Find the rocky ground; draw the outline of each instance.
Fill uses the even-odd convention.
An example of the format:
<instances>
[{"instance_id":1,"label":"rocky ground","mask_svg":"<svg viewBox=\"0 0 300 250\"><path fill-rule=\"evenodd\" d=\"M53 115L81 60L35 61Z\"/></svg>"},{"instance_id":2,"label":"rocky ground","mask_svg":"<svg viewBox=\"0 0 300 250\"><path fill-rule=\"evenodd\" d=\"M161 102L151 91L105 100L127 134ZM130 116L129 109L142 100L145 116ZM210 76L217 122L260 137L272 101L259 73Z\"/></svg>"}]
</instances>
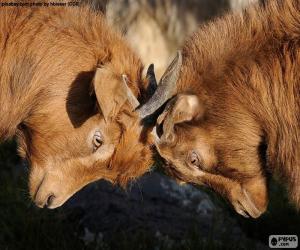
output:
<instances>
[{"instance_id":1,"label":"rocky ground","mask_svg":"<svg viewBox=\"0 0 300 250\"><path fill-rule=\"evenodd\" d=\"M159 173L153 173L145 176L135 183L126 192L113 186L106 182L99 182L87 187L79 193L66 204L65 208L76 211L78 221L84 229L84 233L81 237L87 243L108 238L116 232L136 233L138 231L145 231L149 234L153 235L161 240L167 240L170 246L184 241L186 233L194 227L201 232L202 240L212 240L224 244L224 237L228 243L235 245L240 249L246 249L250 245L256 249L267 249L262 243L249 239L240 228L234 218L217 200L213 201L211 197L205 192L195 187L188 185L179 186L178 184L169 178Z\"/></svg>"}]
</instances>

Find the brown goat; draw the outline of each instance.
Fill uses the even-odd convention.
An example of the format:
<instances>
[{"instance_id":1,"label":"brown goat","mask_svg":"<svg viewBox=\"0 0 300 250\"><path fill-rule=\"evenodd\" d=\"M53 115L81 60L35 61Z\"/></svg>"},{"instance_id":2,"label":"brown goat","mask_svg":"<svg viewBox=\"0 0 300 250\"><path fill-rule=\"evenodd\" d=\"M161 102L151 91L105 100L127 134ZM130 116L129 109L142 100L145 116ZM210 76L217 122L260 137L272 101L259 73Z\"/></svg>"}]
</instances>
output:
<instances>
[{"instance_id":1,"label":"brown goat","mask_svg":"<svg viewBox=\"0 0 300 250\"><path fill-rule=\"evenodd\" d=\"M74 193L90 182L103 178L122 185L144 173L153 164L149 138L140 132L144 131L137 113L131 111L138 104L133 97L145 98L148 79L142 77L143 65L119 34L115 33L100 14L96 14L85 7L75 8L54 7L44 8L25 8L3 7L0 13L0 115L0 139L4 140L17 134L20 154L30 162L30 194L38 206L53 208L60 206ZM134 95L130 95L128 85Z\"/></svg>"},{"instance_id":2,"label":"brown goat","mask_svg":"<svg viewBox=\"0 0 300 250\"><path fill-rule=\"evenodd\" d=\"M156 146L160 155L167 161L167 169L183 181L209 185L229 199L240 214L257 217L266 210L268 201L266 173L270 172L279 175L288 188L290 198L299 209L300 205L300 95L300 0L276 0L249 8L241 14L230 14L202 28L187 41L182 50L182 56L177 57L178 81L167 82L156 90L158 94L160 88L169 91L161 101L147 113L150 113L172 96L176 95L167 105L164 112L158 120ZM149 102L150 107L158 97L155 94Z\"/></svg>"}]
</instances>

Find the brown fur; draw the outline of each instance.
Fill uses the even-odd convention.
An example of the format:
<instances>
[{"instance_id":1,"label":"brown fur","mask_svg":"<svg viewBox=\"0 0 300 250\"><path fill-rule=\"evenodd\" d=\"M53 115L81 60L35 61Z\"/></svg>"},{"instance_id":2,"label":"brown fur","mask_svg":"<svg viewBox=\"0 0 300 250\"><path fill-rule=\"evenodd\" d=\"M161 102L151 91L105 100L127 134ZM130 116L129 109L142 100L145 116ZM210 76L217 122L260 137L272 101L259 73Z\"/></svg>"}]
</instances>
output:
<instances>
[{"instance_id":1,"label":"brown fur","mask_svg":"<svg viewBox=\"0 0 300 250\"><path fill-rule=\"evenodd\" d=\"M203 116L175 125L175 132L177 140L168 147L166 142L157 144L159 152L163 157L167 156L170 162L180 162L174 167L188 175L188 168L184 168L186 147L190 145L189 149L198 149L207 143L201 140L202 136L209 137L209 144L213 149L207 154L215 154L216 162L210 165L204 164L201 167L204 171L219 175L238 182L249 192L254 202L263 211L266 207L266 172L278 173L288 188L291 200L300 208L300 133L299 128L300 122L300 76L299 72L300 64L300 0L273 0L262 6L256 6L249 8L242 14L237 13L228 15L202 28L188 40L183 48L183 64L180 77L177 83L179 93L193 94L197 96L205 111ZM267 144L266 152L260 150ZM200 145L194 145L191 140L195 141Z\"/></svg>"},{"instance_id":2,"label":"brown fur","mask_svg":"<svg viewBox=\"0 0 300 250\"><path fill-rule=\"evenodd\" d=\"M149 169L152 161L149 139L141 140L141 128L138 117L133 112L128 102L118 107L108 121L104 121L101 110L97 103L92 83L96 67L105 67L110 74L100 78L109 87L111 81L121 81L123 73L129 78L129 86L135 95L142 99L146 96L147 79L142 79L143 65L120 35L113 31L101 15L93 12L86 8L69 8L51 7L49 8L2 8L0 15L0 87L0 139L6 139L18 133L21 156L28 158L31 164L30 185L30 194L40 207L45 205L50 194L55 196L53 207L59 206L69 197L83 186L95 180L103 178L125 185L129 180L137 177ZM92 141L92 134L95 129L99 129L104 135L103 145L97 152L93 152ZM111 104L118 103L117 97L111 96ZM105 88L100 90L105 92Z\"/></svg>"}]
</instances>

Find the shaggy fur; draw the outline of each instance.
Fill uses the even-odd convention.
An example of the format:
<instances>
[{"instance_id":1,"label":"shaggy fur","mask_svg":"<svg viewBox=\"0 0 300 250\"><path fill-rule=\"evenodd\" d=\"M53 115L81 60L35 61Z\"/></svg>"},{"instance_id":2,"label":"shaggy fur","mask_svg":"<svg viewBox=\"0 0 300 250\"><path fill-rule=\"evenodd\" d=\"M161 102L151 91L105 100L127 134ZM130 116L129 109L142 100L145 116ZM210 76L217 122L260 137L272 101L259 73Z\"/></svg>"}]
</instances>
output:
<instances>
[{"instance_id":1,"label":"shaggy fur","mask_svg":"<svg viewBox=\"0 0 300 250\"><path fill-rule=\"evenodd\" d=\"M139 99L145 98L148 81L142 78L143 65L119 34L115 33L100 14L96 14L85 7L77 8L56 7L42 8L6 8L0 9L0 113L0 139L4 140L18 133L21 155L28 158L31 164L30 185L30 194L39 206L44 206L49 195L57 196L53 207L60 205L73 193L90 182L102 178L125 185L129 180L137 177L149 169L153 160L148 139L142 140L139 119L128 103L118 108L111 120L104 122L100 107L98 107L92 83L96 67L106 68L110 75L105 78L107 86L113 81L121 81L123 73L129 80L128 85ZM93 153L92 138L94 129L100 130L104 137L103 147ZM111 104L118 104L117 97L111 96ZM110 150L113 144L114 152ZM60 197L61 192L65 198ZM105 87L101 91L105 92Z\"/></svg>"},{"instance_id":2,"label":"shaggy fur","mask_svg":"<svg viewBox=\"0 0 300 250\"><path fill-rule=\"evenodd\" d=\"M157 145L162 156L166 155L173 162L178 161L181 157L178 151L188 141L192 144L195 139L201 144L201 136L210 137L210 146L214 148L208 154L215 154L216 162L209 166L202 166L205 171L219 174L244 185L258 178L256 182L250 184L254 189L256 184L257 190L251 195L260 196L259 188L264 194L266 172L279 174L289 190L290 198L300 208L300 202L300 100L300 0L271 0L262 5L249 8L241 14L236 13L228 15L202 28L186 42L183 48L183 64L180 77L177 83L178 93L195 94L205 110L204 115L193 120L175 126L175 132L177 136L177 145L173 143L169 147ZM188 167L184 172L188 175Z\"/></svg>"}]
</instances>

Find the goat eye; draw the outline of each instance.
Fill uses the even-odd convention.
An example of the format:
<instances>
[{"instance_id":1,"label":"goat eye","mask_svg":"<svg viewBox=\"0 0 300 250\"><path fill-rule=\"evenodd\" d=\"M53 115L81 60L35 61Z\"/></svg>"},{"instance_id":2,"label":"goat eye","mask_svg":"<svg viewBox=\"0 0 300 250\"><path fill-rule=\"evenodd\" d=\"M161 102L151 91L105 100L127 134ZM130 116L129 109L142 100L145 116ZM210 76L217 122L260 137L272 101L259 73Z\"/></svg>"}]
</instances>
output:
<instances>
[{"instance_id":1,"label":"goat eye","mask_svg":"<svg viewBox=\"0 0 300 250\"><path fill-rule=\"evenodd\" d=\"M100 147L102 146L103 142L103 137L100 131L96 131L93 137L93 144L94 150L96 150Z\"/></svg>"},{"instance_id":2,"label":"goat eye","mask_svg":"<svg viewBox=\"0 0 300 250\"><path fill-rule=\"evenodd\" d=\"M200 160L198 154L194 151L193 150L189 156L189 163L195 166L200 166Z\"/></svg>"}]
</instances>

